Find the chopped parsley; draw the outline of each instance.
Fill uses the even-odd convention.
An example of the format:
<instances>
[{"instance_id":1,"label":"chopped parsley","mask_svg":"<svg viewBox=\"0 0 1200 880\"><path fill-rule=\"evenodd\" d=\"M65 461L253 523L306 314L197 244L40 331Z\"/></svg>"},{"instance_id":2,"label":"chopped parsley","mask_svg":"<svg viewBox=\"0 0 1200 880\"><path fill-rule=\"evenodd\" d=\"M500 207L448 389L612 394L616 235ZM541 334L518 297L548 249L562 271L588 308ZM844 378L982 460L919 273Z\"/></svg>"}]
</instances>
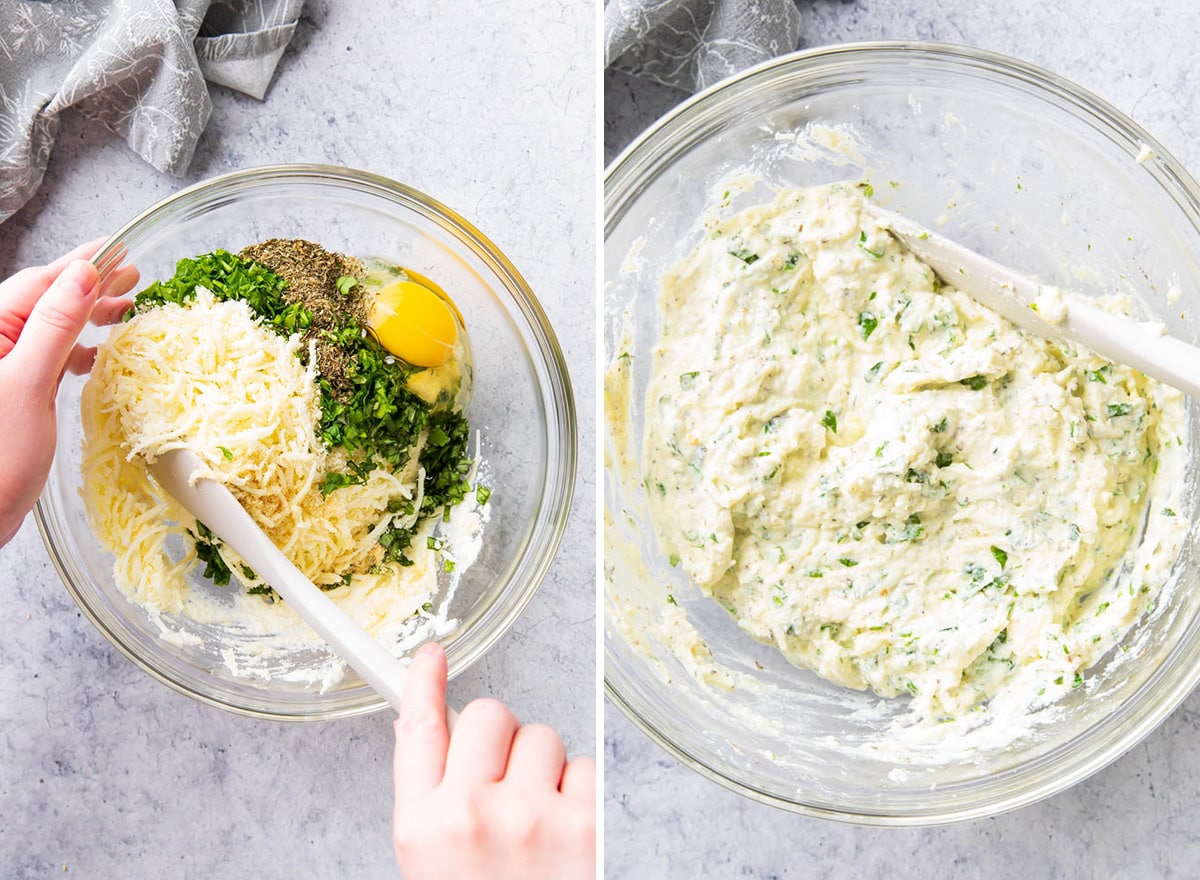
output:
<instances>
[{"instance_id":1,"label":"chopped parsley","mask_svg":"<svg viewBox=\"0 0 1200 880\"><path fill-rule=\"evenodd\" d=\"M1108 418L1113 418L1125 416L1131 412L1132 406L1128 403L1119 403L1115 404L1108 404L1106 408Z\"/></svg>"},{"instance_id":2,"label":"chopped parsley","mask_svg":"<svg viewBox=\"0 0 1200 880\"><path fill-rule=\"evenodd\" d=\"M320 437L326 448L344 448L349 455L348 472L333 472L326 474L320 488L325 495L345 486L364 483L375 468L383 466L395 472L404 467L423 432L428 434L419 461L425 472L424 491L420 512L422 518L462 501L467 491L470 461L467 456L468 426L461 413L434 409L406 387L412 370L390 356L370 335L348 334L344 346L353 359L347 374L351 387L348 400L336 398L326 378L318 379L321 397ZM394 529L392 543L384 545L390 559L403 562L403 552L411 541L410 529Z\"/></svg>"},{"instance_id":3,"label":"chopped parsley","mask_svg":"<svg viewBox=\"0 0 1200 880\"><path fill-rule=\"evenodd\" d=\"M822 424L831 431L836 434L837 432L837 419L835 413L831 410L826 410L822 420Z\"/></svg>"},{"instance_id":4,"label":"chopped parsley","mask_svg":"<svg viewBox=\"0 0 1200 880\"><path fill-rule=\"evenodd\" d=\"M753 264L759 259L759 255L743 249L728 250L729 254L740 260L748 266Z\"/></svg>"},{"instance_id":5,"label":"chopped parsley","mask_svg":"<svg viewBox=\"0 0 1200 880\"><path fill-rule=\"evenodd\" d=\"M195 298L197 286L207 288L219 301L244 300L253 312L269 327L284 336L309 328L313 316L302 304L289 302L282 294L287 285L282 278L263 265L239 257L225 250L217 251L178 261L174 276L166 281L155 281L135 296L133 314L170 303L180 305Z\"/></svg>"},{"instance_id":6,"label":"chopped parsley","mask_svg":"<svg viewBox=\"0 0 1200 880\"><path fill-rule=\"evenodd\" d=\"M861 231L859 239L859 247L870 256L877 259L883 257L883 252L873 250L867 246L867 235L865 231Z\"/></svg>"},{"instance_id":7,"label":"chopped parsley","mask_svg":"<svg viewBox=\"0 0 1200 880\"><path fill-rule=\"evenodd\" d=\"M858 325L863 339L868 340L878 325L878 321L872 313L868 312L862 312L858 318Z\"/></svg>"},{"instance_id":8,"label":"chopped parsley","mask_svg":"<svg viewBox=\"0 0 1200 880\"><path fill-rule=\"evenodd\" d=\"M889 526L884 543L897 543L914 542L921 539L924 533L924 527L919 514L913 513L906 518L903 529Z\"/></svg>"},{"instance_id":9,"label":"chopped parsley","mask_svg":"<svg viewBox=\"0 0 1200 880\"><path fill-rule=\"evenodd\" d=\"M220 541L209 528L197 520L196 524L197 528L196 532L188 531L194 541L197 558L206 565L202 576L211 579L216 586L226 586L230 584L231 571L218 551Z\"/></svg>"},{"instance_id":10,"label":"chopped parsley","mask_svg":"<svg viewBox=\"0 0 1200 880\"><path fill-rule=\"evenodd\" d=\"M982 375L976 375L960 380L960 384L966 386L972 390L979 391L988 385L988 379Z\"/></svg>"}]
</instances>

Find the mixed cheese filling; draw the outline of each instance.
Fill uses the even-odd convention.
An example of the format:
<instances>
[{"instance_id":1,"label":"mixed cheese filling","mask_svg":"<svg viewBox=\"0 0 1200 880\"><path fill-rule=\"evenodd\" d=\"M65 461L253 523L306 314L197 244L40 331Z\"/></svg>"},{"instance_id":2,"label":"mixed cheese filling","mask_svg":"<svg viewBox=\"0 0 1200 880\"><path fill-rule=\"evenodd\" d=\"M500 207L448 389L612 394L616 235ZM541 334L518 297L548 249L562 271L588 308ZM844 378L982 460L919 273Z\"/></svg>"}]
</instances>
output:
<instances>
[{"instance_id":1,"label":"mixed cheese filling","mask_svg":"<svg viewBox=\"0 0 1200 880\"><path fill-rule=\"evenodd\" d=\"M1179 474L1183 451L1184 406L1180 393L1073 345L1028 334L942 281L864 213L862 191L849 183L783 192L772 202L709 221L703 243L664 276L660 305L662 329L648 389L644 473L657 531L669 559L732 614L747 632L832 682L886 696L911 696L921 714L936 721L959 717L1016 681L1034 701L1070 689L1152 604L1169 571L1187 524L1173 508L1165 474Z\"/></svg>"}]
</instances>

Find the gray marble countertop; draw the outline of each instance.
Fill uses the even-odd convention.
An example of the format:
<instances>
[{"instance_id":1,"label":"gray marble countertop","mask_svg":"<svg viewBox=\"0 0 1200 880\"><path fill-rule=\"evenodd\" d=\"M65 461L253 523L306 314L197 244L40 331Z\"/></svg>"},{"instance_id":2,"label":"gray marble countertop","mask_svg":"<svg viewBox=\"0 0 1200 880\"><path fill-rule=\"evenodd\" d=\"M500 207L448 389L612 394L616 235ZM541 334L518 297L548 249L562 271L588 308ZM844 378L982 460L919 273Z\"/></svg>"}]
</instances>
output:
<instances>
[{"instance_id":1,"label":"gray marble countertop","mask_svg":"<svg viewBox=\"0 0 1200 880\"><path fill-rule=\"evenodd\" d=\"M940 878L1196 877L1200 843L1193 812L1200 801L1200 695L1195 693L1156 732L1104 771L1048 801L996 818L932 829L873 829L803 818L751 802L717 787L679 764L628 723L610 704L605 706L606 876L614 878L714 878L901 877ZM798 0L803 22L800 48L872 39L916 39L958 42L1015 55L1071 79L1111 102L1143 125L1194 174L1200 173L1200 69L1195 65L1194 40L1200 29L1200 9L1190 0L1105 4L1073 0L1053 4L986 0L963 4L916 3L911 0ZM684 95L610 72L605 77L604 137L606 161Z\"/></svg>"},{"instance_id":2,"label":"gray marble countertop","mask_svg":"<svg viewBox=\"0 0 1200 880\"><path fill-rule=\"evenodd\" d=\"M185 184L237 168L280 162L310 161L351 166L390 176L426 192L467 216L509 256L539 295L559 336L573 379L582 438L574 509L558 556L534 601L486 658L451 684L452 701L496 694L523 719L551 722L563 732L571 753L595 754L594 645L594 344L591 321L578 321L580 303L592 303L594 243L595 47L594 7L580 3L544 4L535 0L469 5L311 0L264 103L213 87L214 112L186 180L157 173L108 132L72 113L64 118L43 188L0 232L0 277L109 231ZM390 849L392 713L331 723L291 724L255 721L198 704L154 681L117 652L77 610L53 569L31 519L1 554L0 619L7 621L0 649L0 876L146 877L380 878L398 875Z\"/></svg>"}]
</instances>

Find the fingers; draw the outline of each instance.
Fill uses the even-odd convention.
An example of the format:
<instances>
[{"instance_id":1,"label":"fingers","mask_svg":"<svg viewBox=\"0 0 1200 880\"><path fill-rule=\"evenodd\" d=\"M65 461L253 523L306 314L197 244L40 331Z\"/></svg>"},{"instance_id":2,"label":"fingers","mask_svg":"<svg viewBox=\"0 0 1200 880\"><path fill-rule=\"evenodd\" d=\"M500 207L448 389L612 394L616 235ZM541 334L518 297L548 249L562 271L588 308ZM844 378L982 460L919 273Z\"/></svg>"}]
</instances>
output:
<instances>
[{"instance_id":1,"label":"fingers","mask_svg":"<svg viewBox=\"0 0 1200 880\"><path fill-rule=\"evenodd\" d=\"M98 273L93 265L83 260L76 260L69 263L35 304L7 358L17 360L31 390L53 395L80 332L89 318L97 292Z\"/></svg>"},{"instance_id":2,"label":"fingers","mask_svg":"<svg viewBox=\"0 0 1200 880\"><path fill-rule=\"evenodd\" d=\"M136 267L127 264L110 272L102 279L100 293L91 316L90 322L101 327L119 322L133 305L133 301L125 296L138 282L140 274Z\"/></svg>"},{"instance_id":3,"label":"fingers","mask_svg":"<svg viewBox=\"0 0 1200 880\"><path fill-rule=\"evenodd\" d=\"M519 726L516 718L506 706L493 698L472 701L463 711L451 740L446 762L445 780L447 784L470 787L483 783L500 781L504 777L511 747Z\"/></svg>"},{"instance_id":4,"label":"fingers","mask_svg":"<svg viewBox=\"0 0 1200 880\"><path fill-rule=\"evenodd\" d=\"M588 802L594 802L596 794L596 768L595 761L588 757L579 757L570 761L563 770L561 783L559 789L564 796Z\"/></svg>"},{"instance_id":5,"label":"fingers","mask_svg":"<svg viewBox=\"0 0 1200 880\"><path fill-rule=\"evenodd\" d=\"M95 360L97 350L95 346L84 346L76 344L72 349L68 357L65 368L67 372L77 375L84 375L90 371Z\"/></svg>"},{"instance_id":6,"label":"fingers","mask_svg":"<svg viewBox=\"0 0 1200 880\"><path fill-rule=\"evenodd\" d=\"M132 305L131 300L123 297L118 299L108 298L101 298L97 300L91 315L91 322L99 326L104 326L118 323Z\"/></svg>"},{"instance_id":7,"label":"fingers","mask_svg":"<svg viewBox=\"0 0 1200 880\"><path fill-rule=\"evenodd\" d=\"M140 278L140 274L136 267L131 265L125 265L107 273L102 284L100 297L122 297L132 289Z\"/></svg>"},{"instance_id":8,"label":"fingers","mask_svg":"<svg viewBox=\"0 0 1200 880\"><path fill-rule=\"evenodd\" d=\"M440 646L434 642L421 646L414 656L406 677L401 709L395 725L396 743L394 762L396 805L414 802L438 786L443 777L449 740L445 719L445 698L447 675L446 657Z\"/></svg>"},{"instance_id":9,"label":"fingers","mask_svg":"<svg viewBox=\"0 0 1200 880\"><path fill-rule=\"evenodd\" d=\"M104 236L80 245L68 253L51 262L46 268L56 276L72 262L79 260L90 260L107 240Z\"/></svg>"},{"instance_id":10,"label":"fingers","mask_svg":"<svg viewBox=\"0 0 1200 880\"><path fill-rule=\"evenodd\" d=\"M565 747L559 735L549 726L538 724L522 726L517 732L511 747L505 779L518 781L539 788L558 790L566 759Z\"/></svg>"},{"instance_id":11,"label":"fingers","mask_svg":"<svg viewBox=\"0 0 1200 880\"><path fill-rule=\"evenodd\" d=\"M28 307L22 312L27 315L36 300L67 266L76 260L86 260L92 257L104 240L97 240L81 245L65 255L44 266L36 266L24 269L0 283L0 303L7 308L17 308L19 303L28 301Z\"/></svg>"},{"instance_id":12,"label":"fingers","mask_svg":"<svg viewBox=\"0 0 1200 880\"><path fill-rule=\"evenodd\" d=\"M69 253L44 266L29 267L0 282L0 309L23 316L28 315L47 288L70 263L91 258L104 240L100 239L77 247ZM98 298L121 298L135 286L140 277L137 268L131 265L125 265L106 271ZM97 324L114 322L97 320Z\"/></svg>"},{"instance_id":13,"label":"fingers","mask_svg":"<svg viewBox=\"0 0 1200 880\"><path fill-rule=\"evenodd\" d=\"M23 332L25 325L41 299L64 271L75 262L88 259L100 248L103 238L80 246L45 266L27 268L0 283L0 358L8 355ZM131 306L131 302L124 297L138 281L139 273L135 266L127 265L107 271L97 295L91 297L94 305L89 319L97 325L113 324L120 320ZM73 351L65 368L73 372L86 368L82 366L87 356Z\"/></svg>"}]
</instances>

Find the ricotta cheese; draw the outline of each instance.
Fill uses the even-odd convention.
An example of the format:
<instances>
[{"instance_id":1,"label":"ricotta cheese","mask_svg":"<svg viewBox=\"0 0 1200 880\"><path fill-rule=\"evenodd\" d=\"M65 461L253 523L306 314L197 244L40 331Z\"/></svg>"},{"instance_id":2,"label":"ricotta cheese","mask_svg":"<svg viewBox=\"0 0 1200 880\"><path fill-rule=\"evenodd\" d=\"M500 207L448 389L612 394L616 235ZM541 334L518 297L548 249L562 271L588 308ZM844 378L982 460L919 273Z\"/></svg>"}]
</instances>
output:
<instances>
[{"instance_id":1,"label":"ricotta cheese","mask_svg":"<svg viewBox=\"0 0 1200 880\"><path fill-rule=\"evenodd\" d=\"M1006 688L1031 705L1066 693L1152 603L1169 571L1188 523L1163 501L1159 475L1180 473L1184 404L1179 393L1077 346L1028 334L944 282L862 212L863 194L850 184L781 192L773 202L707 221L704 241L664 277L660 303L662 327L647 395L643 472L659 541L672 562L733 615L748 633L833 682L886 696L907 696L924 719L957 719Z\"/></svg>"}]
</instances>

